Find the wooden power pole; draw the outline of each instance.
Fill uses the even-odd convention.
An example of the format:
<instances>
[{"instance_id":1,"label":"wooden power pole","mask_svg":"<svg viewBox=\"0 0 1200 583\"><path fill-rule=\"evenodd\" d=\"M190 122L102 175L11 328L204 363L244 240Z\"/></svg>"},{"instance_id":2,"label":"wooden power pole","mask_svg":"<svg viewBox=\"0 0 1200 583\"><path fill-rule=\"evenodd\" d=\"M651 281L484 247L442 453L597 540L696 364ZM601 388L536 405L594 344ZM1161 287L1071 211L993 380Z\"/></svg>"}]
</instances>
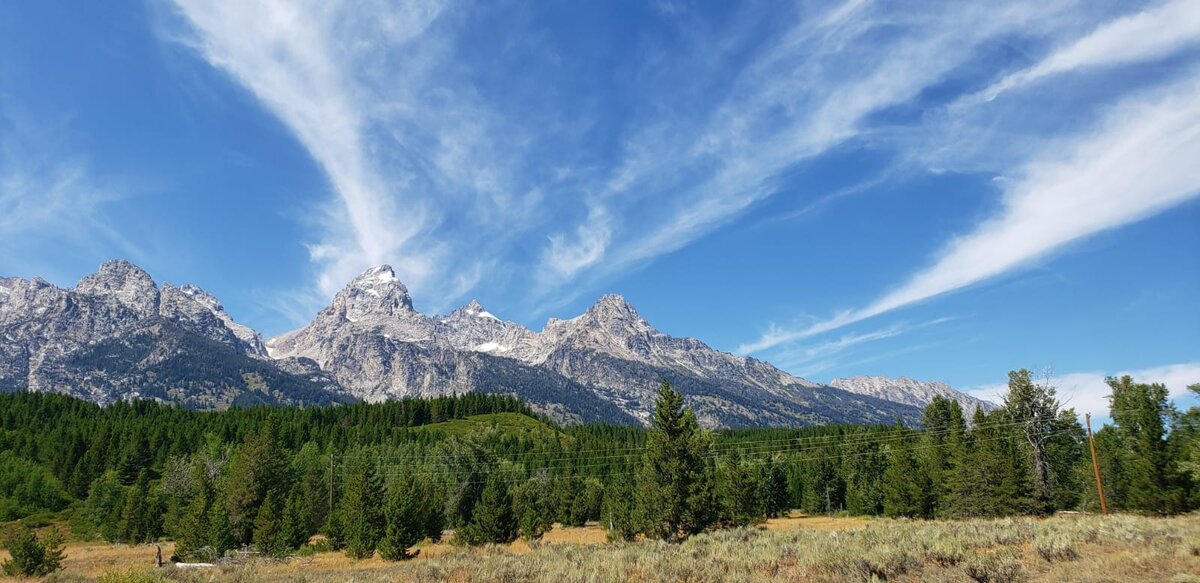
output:
<instances>
[{"instance_id":1,"label":"wooden power pole","mask_svg":"<svg viewBox=\"0 0 1200 583\"><path fill-rule=\"evenodd\" d=\"M1108 511L1100 473L1094 437L1092 431L1090 423L1090 413L1085 413L1085 419L1087 427L1089 445L1096 484L1101 508L1103 514L1107 515Z\"/></svg>"},{"instance_id":2,"label":"wooden power pole","mask_svg":"<svg viewBox=\"0 0 1200 583\"><path fill-rule=\"evenodd\" d=\"M334 511L333 506L334 469L334 455L331 451L330 456L329 478L328 495L328 505L327 512L331 513Z\"/></svg>"}]
</instances>

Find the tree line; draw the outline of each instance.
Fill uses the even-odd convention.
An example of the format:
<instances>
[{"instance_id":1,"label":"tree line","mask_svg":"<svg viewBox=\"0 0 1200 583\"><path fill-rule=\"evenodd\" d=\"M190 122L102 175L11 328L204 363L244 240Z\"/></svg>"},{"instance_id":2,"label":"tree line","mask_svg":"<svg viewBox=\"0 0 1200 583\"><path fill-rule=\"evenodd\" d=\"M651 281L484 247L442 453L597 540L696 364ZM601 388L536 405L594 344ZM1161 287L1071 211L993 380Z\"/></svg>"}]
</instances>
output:
<instances>
[{"instance_id":1,"label":"tree line","mask_svg":"<svg viewBox=\"0 0 1200 583\"><path fill-rule=\"evenodd\" d=\"M921 426L840 426L712 431L701 429L683 397L664 381L649 429L608 425L552 426L545 432L509 432L499 425L465 434L439 429L445 421L480 415L534 415L515 398L482 394L307 409L258 407L217 412L195 412L149 402L122 403L103 408L62 395L27 393L0 395L0 519L34 521L55 515L69 520L74 536L132 543L172 538L181 559L211 559L231 549L251 547L265 554L285 555L316 546L338 549L353 557L407 558L416 543L451 528L455 543L474 544L538 538L554 524L577 525L598 520L615 540L644 536L675 541L704 530L753 524L790 510L945 519L1039 513L1099 507L1084 431L1073 410L1062 408L1051 386L1024 370L1011 372L1005 402L998 410L964 412L956 402L937 397L925 410ZM1163 515L1200 508L1200 407L1181 413L1169 401L1165 386L1110 377L1112 423L1095 434L1110 508Z\"/></svg>"}]
</instances>

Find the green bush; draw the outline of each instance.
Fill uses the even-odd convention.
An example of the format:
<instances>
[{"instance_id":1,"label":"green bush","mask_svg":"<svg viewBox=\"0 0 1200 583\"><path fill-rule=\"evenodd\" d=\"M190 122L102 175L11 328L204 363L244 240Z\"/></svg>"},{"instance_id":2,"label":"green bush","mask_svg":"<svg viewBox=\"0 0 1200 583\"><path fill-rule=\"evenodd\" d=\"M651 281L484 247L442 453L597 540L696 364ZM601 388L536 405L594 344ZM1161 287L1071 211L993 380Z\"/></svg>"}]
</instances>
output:
<instances>
[{"instance_id":1,"label":"green bush","mask_svg":"<svg viewBox=\"0 0 1200 583\"><path fill-rule=\"evenodd\" d=\"M31 528L25 527L18 531L7 544L12 558L0 564L0 569L7 576L41 577L60 569L64 556L63 551L62 538L54 528L41 539Z\"/></svg>"}]
</instances>

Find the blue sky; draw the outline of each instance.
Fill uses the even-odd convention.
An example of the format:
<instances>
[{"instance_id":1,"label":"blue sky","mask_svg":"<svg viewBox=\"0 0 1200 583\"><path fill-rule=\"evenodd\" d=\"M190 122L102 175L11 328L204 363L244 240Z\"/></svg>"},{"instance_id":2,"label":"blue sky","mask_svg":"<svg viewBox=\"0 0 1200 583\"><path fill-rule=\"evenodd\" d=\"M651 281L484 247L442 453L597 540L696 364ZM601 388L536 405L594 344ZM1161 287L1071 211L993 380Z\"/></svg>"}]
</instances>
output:
<instances>
[{"instance_id":1,"label":"blue sky","mask_svg":"<svg viewBox=\"0 0 1200 583\"><path fill-rule=\"evenodd\" d=\"M855 374L909 375L987 392L1013 368L1051 369L1077 407L1102 409L1102 375L1126 371L1169 383L1176 395L1200 377L1200 8L1194 0L1158 2L712 2L316 2L180 0L162 3L6 3L0 6L0 273L70 284L110 257L130 258L160 281L195 283L219 296L234 317L271 335L301 325L354 275L377 263L393 264L423 311L444 313L474 297L500 316L540 329L547 317L572 317L605 292L623 293L661 330L763 358L814 381Z\"/></svg>"}]
</instances>

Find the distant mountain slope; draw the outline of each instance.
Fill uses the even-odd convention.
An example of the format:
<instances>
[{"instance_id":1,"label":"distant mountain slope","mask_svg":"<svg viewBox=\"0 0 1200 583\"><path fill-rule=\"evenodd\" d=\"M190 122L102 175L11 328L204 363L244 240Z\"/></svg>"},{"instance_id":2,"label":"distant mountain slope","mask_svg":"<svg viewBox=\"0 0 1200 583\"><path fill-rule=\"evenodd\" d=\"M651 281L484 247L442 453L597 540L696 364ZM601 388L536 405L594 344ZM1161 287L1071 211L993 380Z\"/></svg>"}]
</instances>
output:
<instances>
[{"instance_id":1,"label":"distant mountain slope","mask_svg":"<svg viewBox=\"0 0 1200 583\"><path fill-rule=\"evenodd\" d=\"M130 398L155 398L195 408L223 408L237 404L320 404L349 401L312 363L289 362L290 372L267 360L260 335L233 322L213 297L194 286L158 288L148 274L125 261L114 261L103 264L98 272L82 279L74 289L61 289L42 280L0 279L0 390L54 391L73 395L103 404Z\"/></svg>"},{"instance_id":2,"label":"distant mountain slope","mask_svg":"<svg viewBox=\"0 0 1200 583\"><path fill-rule=\"evenodd\" d=\"M833 379L829 385L851 392L923 408L938 395L958 402L969 419L977 407L987 412L997 409L998 405L972 396L957 390L941 382L912 380L906 377L890 378L879 376L857 376L853 377Z\"/></svg>"},{"instance_id":3,"label":"distant mountain slope","mask_svg":"<svg viewBox=\"0 0 1200 583\"><path fill-rule=\"evenodd\" d=\"M565 320L550 319L540 332L501 319L474 301L443 316L427 316L415 310L408 290L388 265L369 269L349 283L306 327L265 341L255 330L233 321L216 298L196 286L157 285L145 271L125 261L110 261L68 290L37 279L0 278L0 390L59 391L103 404L130 398L152 398L208 410L257 403L303 405L475 392L514 394L535 409L563 422L648 423L659 383L666 378L683 393L703 424L710 427L795 426L829 423L919 423L921 399L905 393L852 390L820 385L789 374L764 361L720 352L695 339L674 337L656 330L620 295L605 295L578 317Z\"/></svg>"},{"instance_id":4,"label":"distant mountain slope","mask_svg":"<svg viewBox=\"0 0 1200 583\"><path fill-rule=\"evenodd\" d=\"M802 425L836 422L891 422L898 418L915 423L921 414L918 408L821 386L786 373L762 361L717 351L695 339L671 337L651 327L622 296L606 295L582 315L568 320L551 319L539 333L499 318L474 301L442 317L425 316L414 309L408 290L387 265L366 271L341 290L307 327L269 340L266 345L272 358L302 357L314 360L349 393L368 400L479 390L513 392L534 405L573 419L647 422L659 382L665 378L682 391L707 426Z\"/></svg>"}]
</instances>

